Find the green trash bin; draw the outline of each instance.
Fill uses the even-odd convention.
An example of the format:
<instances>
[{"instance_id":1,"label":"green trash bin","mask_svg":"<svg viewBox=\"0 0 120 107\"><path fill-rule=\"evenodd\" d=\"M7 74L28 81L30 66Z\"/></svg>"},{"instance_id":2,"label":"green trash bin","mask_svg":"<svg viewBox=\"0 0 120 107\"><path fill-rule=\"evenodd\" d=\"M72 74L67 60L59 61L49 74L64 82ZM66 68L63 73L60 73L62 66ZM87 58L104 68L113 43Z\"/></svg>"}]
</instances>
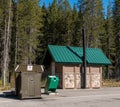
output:
<instances>
[{"instance_id":1,"label":"green trash bin","mask_svg":"<svg viewBox=\"0 0 120 107\"><path fill-rule=\"evenodd\" d=\"M54 92L56 92L57 86L58 88L59 78L56 76L49 76L48 75L47 80L45 87L45 93Z\"/></svg>"}]
</instances>

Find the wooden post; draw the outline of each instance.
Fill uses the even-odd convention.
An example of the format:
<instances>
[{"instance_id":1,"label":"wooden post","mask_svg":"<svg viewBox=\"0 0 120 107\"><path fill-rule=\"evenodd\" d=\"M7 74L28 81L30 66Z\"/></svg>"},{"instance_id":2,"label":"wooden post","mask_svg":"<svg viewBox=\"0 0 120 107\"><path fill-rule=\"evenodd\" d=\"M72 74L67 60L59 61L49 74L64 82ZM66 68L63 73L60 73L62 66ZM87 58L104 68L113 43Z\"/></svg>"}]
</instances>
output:
<instances>
[{"instance_id":1,"label":"wooden post","mask_svg":"<svg viewBox=\"0 0 120 107\"><path fill-rule=\"evenodd\" d=\"M82 29L83 42L83 66L84 68L83 73L83 88L86 88L86 42L85 29Z\"/></svg>"}]
</instances>

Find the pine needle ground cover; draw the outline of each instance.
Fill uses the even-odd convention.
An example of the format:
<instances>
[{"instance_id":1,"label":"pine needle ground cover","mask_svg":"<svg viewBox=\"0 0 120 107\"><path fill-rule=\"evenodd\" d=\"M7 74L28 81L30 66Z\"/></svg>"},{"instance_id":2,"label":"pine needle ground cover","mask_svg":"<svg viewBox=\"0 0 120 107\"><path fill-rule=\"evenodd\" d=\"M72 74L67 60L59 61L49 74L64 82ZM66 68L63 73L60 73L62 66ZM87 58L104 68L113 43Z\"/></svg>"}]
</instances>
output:
<instances>
[{"instance_id":1,"label":"pine needle ground cover","mask_svg":"<svg viewBox=\"0 0 120 107\"><path fill-rule=\"evenodd\" d=\"M104 80L103 81L103 87L120 87L120 81L118 81L114 79L106 79Z\"/></svg>"}]
</instances>

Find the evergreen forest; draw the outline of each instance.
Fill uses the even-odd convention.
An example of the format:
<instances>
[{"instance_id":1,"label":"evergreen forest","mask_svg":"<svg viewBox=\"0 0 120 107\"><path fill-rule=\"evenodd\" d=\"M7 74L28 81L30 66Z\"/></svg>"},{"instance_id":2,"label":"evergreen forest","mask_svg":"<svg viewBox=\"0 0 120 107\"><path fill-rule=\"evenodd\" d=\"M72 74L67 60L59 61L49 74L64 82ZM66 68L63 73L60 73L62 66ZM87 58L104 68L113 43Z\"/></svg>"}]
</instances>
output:
<instances>
[{"instance_id":1,"label":"evergreen forest","mask_svg":"<svg viewBox=\"0 0 120 107\"><path fill-rule=\"evenodd\" d=\"M47 48L48 44L59 45L63 45L78 46L82 47L82 31L83 27L85 28L86 40L87 40L86 47L99 48L103 50L106 55L111 61L112 65L108 67L104 67L105 75L104 73L104 78L113 78L120 79L120 0L115 0L112 2L109 1L106 14L103 7L103 0L78 0L77 3L72 6L70 5L69 0L54 0L47 7L45 3L41 6L41 0L0 0L0 78L2 79L3 77L8 79L9 73L14 71L14 67L19 64L41 64L41 61Z\"/></svg>"}]
</instances>

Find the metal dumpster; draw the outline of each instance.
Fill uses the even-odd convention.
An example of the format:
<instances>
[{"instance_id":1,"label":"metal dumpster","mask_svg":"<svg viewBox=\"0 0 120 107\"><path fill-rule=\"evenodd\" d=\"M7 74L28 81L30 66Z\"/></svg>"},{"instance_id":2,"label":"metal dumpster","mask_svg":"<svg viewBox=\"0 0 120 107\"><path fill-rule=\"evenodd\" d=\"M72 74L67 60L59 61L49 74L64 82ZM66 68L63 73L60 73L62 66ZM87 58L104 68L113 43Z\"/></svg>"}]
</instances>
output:
<instances>
[{"instance_id":1,"label":"metal dumpster","mask_svg":"<svg viewBox=\"0 0 120 107\"><path fill-rule=\"evenodd\" d=\"M56 92L57 86L58 88L59 78L56 76L49 76L48 75L47 80L45 87L45 93L54 92Z\"/></svg>"},{"instance_id":2,"label":"metal dumpster","mask_svg":"<svg viewBox=\"0 0 120 107\"><path fill-rule=\"evenodd\" d=\"M15 80L16 78L15 82L15 86L16 94L20 99L29 98L40 98L41 96L41 77L43 70L42 66L40 65L18 65L15 69Z\"/></svg>"}]
</instances>

